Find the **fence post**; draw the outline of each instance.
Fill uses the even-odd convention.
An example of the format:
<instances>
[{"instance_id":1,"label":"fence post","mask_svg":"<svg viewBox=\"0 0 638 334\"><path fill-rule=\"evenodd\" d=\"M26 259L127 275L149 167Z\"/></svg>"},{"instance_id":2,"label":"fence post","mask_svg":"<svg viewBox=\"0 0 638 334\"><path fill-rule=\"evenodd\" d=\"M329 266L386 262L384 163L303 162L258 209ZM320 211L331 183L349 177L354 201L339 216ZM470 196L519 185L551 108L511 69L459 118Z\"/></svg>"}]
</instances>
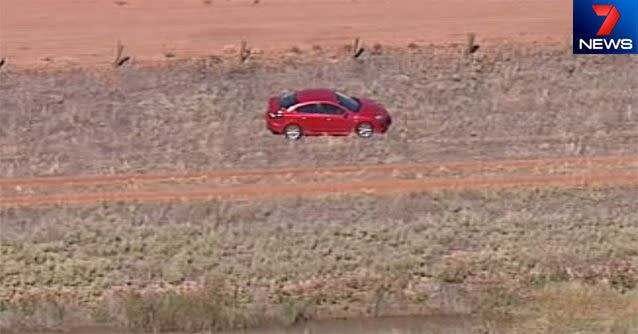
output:
<instances>
[{"instance_id":1,"label":"fence post","mask_svg":"<svg viewBox=\"0 0 638 334\"><path fill-rule=\"evenodd\" d=\"M469 55L474 53L481 47L475 42L476 38L476 37L474 33L470 33L469 35L468 33L468 43L465 52L466 55Z\"/></svg>"},{"instance_id":2,"label":"fence post","mask_svg":"<svg viewBox=\"0 0 638 334\"><path fill-rule=\"evenodd\" d=\"M116 67L120 67L125 63L131 58L128 56L122 56L124 48L120 40L118 40L116 48L116 56L114 62L114 66Z\"/></svg>"},{"instance_id":3,"label":"fence post","mask_svg":"<svg viewBox=\"0 0 638 334\"><path fill-rule=\"evenodd\" d=\"M242 41L241 44L240 53L239 51L240 62L243 63L249 58L251 54L251 50L250 49L247 45L247 43L246 41Z\"/></svg>"},{"instance_id":4,"label":"fence post","mask_svg":"<svg viewBox=\"0 0 638 334\"><path fill-rule=\"evenodd\" d=\"M361 42L359 37L356 37L353 44L353 58L357 59L358 58L359 58L364 51L364 48L360 46Z\"/></svg>"}]
</instances>

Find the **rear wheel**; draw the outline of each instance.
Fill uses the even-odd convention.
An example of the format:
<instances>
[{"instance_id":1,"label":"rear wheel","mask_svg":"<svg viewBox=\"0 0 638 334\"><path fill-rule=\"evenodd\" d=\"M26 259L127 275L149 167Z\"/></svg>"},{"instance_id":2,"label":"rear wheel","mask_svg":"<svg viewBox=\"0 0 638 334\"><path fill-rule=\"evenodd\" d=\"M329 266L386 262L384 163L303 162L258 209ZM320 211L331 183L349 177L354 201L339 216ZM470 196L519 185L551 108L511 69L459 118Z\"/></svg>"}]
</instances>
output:
<instances>
[{"instance_id":1,"label":"rear wheel","mask_svg":"<svg viewBox=\"0 0 638 334\"><path fill-rule=\"evenodd\" d=\"M303 136L303 132L301 127L297 125L293 124L292 124L285 127L284 132L285 137L290 140L298 140Z\"/></svg>"},{"instance_id":2,"label":"rear wheel","mask_svg":"<svg viewBox=\"0 0 638 334\"><path fill-rule=\"evenodd\" d=\"M369 138L373 136L374 130L373 126L369 123L361 123L357 125L356 129L355 129L358 136L364 138Z\"/></svg>"}]
</instances>

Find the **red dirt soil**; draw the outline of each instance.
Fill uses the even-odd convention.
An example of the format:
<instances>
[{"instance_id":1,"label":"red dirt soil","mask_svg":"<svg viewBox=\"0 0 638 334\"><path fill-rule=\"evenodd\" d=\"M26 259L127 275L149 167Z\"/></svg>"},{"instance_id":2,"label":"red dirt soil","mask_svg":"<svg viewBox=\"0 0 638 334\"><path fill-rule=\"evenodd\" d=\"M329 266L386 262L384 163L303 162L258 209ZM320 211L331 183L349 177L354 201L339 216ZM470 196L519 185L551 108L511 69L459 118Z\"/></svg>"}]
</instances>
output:
<instances>
[{"instance_id":1,"label":"red dirt soil","mask_svg":"<svg viewBox=\"0 0 638 334\"><path fill-rule=\"evenodd\" d=\"M101 0L1 0L0 5L0 56L8 59L9 64L20 66L38 66L46 63L63 64L70 62L88 65L113 62L118 39L126 48L126 53L138 60L162 60L168 52L180 58L218 54L228 45L237 45L244 39L253 47L268 51L289 49L293 46L306 47L313 45L328 47L350 43L356 37L361 37L365 42L404 46L411 42L424 43L466 43L466 33L475 32L480 41L490 40L531 41L568 41L570 28L571 2L544 0L475 0L471 1L395 0L262 0L255 4L253 0L185 0L179 1L121 0L117 1Z\"/></svg>"},{"instance_id":2,"label":"red dirt soil","mask_svg":"<svg viewBox=\"0 0 638 334\"><path fill-rule=\"evenodd\" d=\"M84 193L76 192L60 193L59 185L68 184L63 182L45 183L39 182L47 179L24 179L17 185L6 180L0 180L0 185L6 186L10 184L18 186L43 185L51 187L53 194L35 194L14 196L3 196L0 205L5 207L65 204L89 204L105 201L161 201L272 197L328 194L341 193L385 193L454 190L494 189L514 187L564 187L601 185L638 185L637 157L628 156L612 158L593 158L589 160L563 159L548 160L506 161L481 163L471 162L440 165L438 169L454 168L460 166L470 175L456 176L444 176L414 179L397 179L390 176L392 171L409 168L425 167L419 164L395 166L370 166L364 173L383 171L388 175L373 182L359 180L355 177L345 182L336 182L328 178L323 182L300 182L245 185L235 186L221 186L212 182L207 182L186 188L179 188L179 182L186 179L175 179L174 190L124 190L113 192L100 192L90 188L97 182L111 180L116 184L124 180L136 182L135 178L114 176L101 178L66 178L57 180L87 187L89 191ZM505 174L488 176L476 174L496 167L501 168L510 172L520 170L521 175ZM261 175L267 178L272 176L294 174L295 170L260 171ZM584 169L566 174L553 174L552 170L563 167ZM296 171L319 174L326 173L330 168L311 170L299 169ZM161 181L167 179L150 176L142 180L146 182ZM349 171L352 167L332 167L337 172ZM529 169L542 170L542 174L530 174ZM236 172L236 176L256 175Z\"/></svg>"},{"instance_id":3,"label":"red dirt soil","mask_svg":"<svg viewBox=\"0 0 638 334\"><path fill-rule=\"evenodd\" d=\"M238 198L255 198L326 194L365 193L402 193L452 190L450 191L488 189L497 189L519 187L559 187L621 185L638 185L638 172L622 172L620 173L594 173L562 175L543 175L495 177L449 178L410 180L384 180L372 183L366 182L318 183L274 185L267 187L260 185L215 188L192 190L157 192L153 191L75 194L32 196L15 196L2 199L0 206L12 207L37 206L63 204L91 204L107 201L127 202L136 201L159 201L204 200Z\"/></svg>"},{"instance_id":4,"label":"red dirt soil","mask_svg":"<svg viewBox=\"0 0 638 334\"><path fill-rule=\"evenodd\" d=\"M445 171L458 171L463 172L514 169L544 169L630 166L638 167L638 155L579 158L547 159L496 161L479 162L473 161L464 161L441 163L405 163L399 164L334 166L330 167L299 167L268 169L227 170L197 172L149 174L109 175L81 176L0 179L0 187L16 187L67 185L76 185L83 186L107 184L140 183L171 181L177 182L181 181L241 177L263 177L317 175L330 175L362 172L367 173L380 173L388 175L394 172L422 172Z\"/></svg>"}]
</instances>

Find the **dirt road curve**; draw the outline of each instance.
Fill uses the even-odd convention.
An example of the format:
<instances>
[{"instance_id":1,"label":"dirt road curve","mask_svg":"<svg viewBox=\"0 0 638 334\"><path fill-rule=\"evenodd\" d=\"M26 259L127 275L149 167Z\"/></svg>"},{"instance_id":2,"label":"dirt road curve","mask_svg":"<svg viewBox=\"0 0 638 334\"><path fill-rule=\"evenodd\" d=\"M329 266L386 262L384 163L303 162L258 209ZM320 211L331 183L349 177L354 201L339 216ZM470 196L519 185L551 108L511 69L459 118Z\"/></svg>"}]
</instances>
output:
<instances>
[{"instance_id":1,"label":"dirt road curve","mask_svg":"<svg viewBox=\"0 0 638 334\"><path fill-rule=\"evenodd\" d=\"M482 40L490 39L529 40L542 41L553 40L564 41L569 37L571 5L568 1L534 0L479 0L469 1L397 0L190 0L174 1L122 0L118 1L86 0L3 0L0 4L0 53L13 64L25 66L69 61L90 64L109 62L113 60L117 39L121 40L129 54L138 59L163 59L168 52L177 57L200 56L220 53L224 47L245 40L254 47L265 50L278 50L289 49L293 46L308 47L312 45L333 46L351 42L354 37L361 36L365 41L385 44L404 45L410 42L434 43L445 42L465 42L465 34L475 31Z\"/></svg>"},{"instance_id":2,"label":"dirt road curve","mask_svg":"<svg viewBox=\"0 0 638 334\"><path fill-rule=\"evenodd\" d=\"M311 169L295 169L227 172L195 174L184 174L182 179L177 176L148 175L144 177L119 176L72 178L45 179L19 180L0 180L1 187L25 187L42 186L28 195L3 196L0 205L5 207L65 204L89 204L104 201L162 201L273 197L343 193L374 193L485 189L513 187L553 187L603 185L638 185L638 156L587 159L506 161L483 163L472 162L444 164L415 164L372 166L362 169L358 166L359 173L344 181L327 178L322 182L302 180L301 175L305 174L320 175L351 172L356 168L351 166ZM208 179L211 175L215 177L230 177L257 176L266 178L265 184L243 184L230 186ZM392 176L395 172L418 171L430 172L435 169L449 173L460 171L461 175L455 174L432 176L417 176L406 179ZM133 183L142 180L142 190L125 188L107 192L94 188L98 184L118 184L126 181ZM173 181L171 191L164 188L153 188L152 182ZM379 172L384 174L371 182L362 175ZM204 175L196 184L183 184L187 180L198 175ZM275 179L274 176L287 176L293 179L286 182ZM75 186L71 192L63 192L65 184ZM486 171L496 171L496 174L485 174Z\"/></svg>"}]
</instances>

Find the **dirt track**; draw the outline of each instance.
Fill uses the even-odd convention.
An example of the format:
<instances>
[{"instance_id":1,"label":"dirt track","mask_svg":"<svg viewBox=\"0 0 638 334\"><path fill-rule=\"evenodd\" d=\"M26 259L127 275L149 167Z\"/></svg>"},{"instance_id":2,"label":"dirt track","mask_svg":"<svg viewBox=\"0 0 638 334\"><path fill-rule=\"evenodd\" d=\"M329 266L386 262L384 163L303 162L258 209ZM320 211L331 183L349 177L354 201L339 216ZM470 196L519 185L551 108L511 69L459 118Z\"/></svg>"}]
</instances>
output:
<instances>
[{"instance_id":1,"label":"dirt track","mask_svg":"<svg viewBox=\"0 0 638 334\"><path fill-rule=\"evenodd\" d=\"M15 186L46 186L75 184L83 186L102 184L137 183L172 181L185 181L191 179L227 178L238 177L264 177L316 175L330 175L348 173L379 173L386 174L399 171L403 172L464 171L497 170L512 169L526 169L577 168L634 165L638 163L638 156L621 156L617 157L570 158L562 159L517 160L507 161L469 162L389 164L366 166L341 166L327 167L262 169L244 170L235 170L183 173L91 176L25 178L19 179L0 179L0 187Z\"/></svg>"},{"instance_id":2,"label":"dirt track","mask_svg":"<svg viewBox=\"0 0 638 334\"><path fill-rule=\"evenodd\" d=\"M363 167L351 166L316 168L300 168L242 171L224 171L200 173L75 177L20 179L0 179L0 186L5 187L3 193L8 194L7 187L15 187L19 193L28 188L35 187L29 194L5 196L0 203L3 206L23 206L65 204L90 204L102 201L157 201L295 196L319 194L364 192L369 193L437 191L446 190L464 190L513 187L552 187L598 185L638 185L638 156L604 157L586 159L570 159L479 162L460 162L444 164L408 164L367 166ZM252 179L237 185L227 185L225 180L257 176L263 182L258 184ZM119 185L123 187L102 191L97 185L115 186ZM163 188L156 185L162 182L169 182ZM322 181L303 179L314 176ZM418 174L401 175L410 172ZM195 183L186 183L195 179ZM438 171L439 175L431 176ZM344 177L340 181L339 174Z\"/></svg>"},{"instance_id":3,"label":"dirt track","mask_svg":"<svg viewBox=\"0 0 638 334\"><path fill-rule=\"evenodd\" d=\"M313 45L325 47L349 43L358 36L371 43L379 42L385 45L406 45L411 42L424 43L465 42L467 32L476 32L481 39L498 39L549 41L565 41L569 36L571 4L547 0L535 1L439 1L425 0L378 1L324 0L305 1L295 0L263 0L256 4L251 0L218 1L188 0L180 2L128 0L124 1L20 0L3 0L0 6L0 53L13 64L25 66L74 62L89 64L109 62L113 60L117 39L121 40L129 54L138 60L163 59L169 52L175 57L203 56L220 53L231 44L238 45L241 40L246 40L251 46L264 50L285 50L295 46L306 48Z\"/></svg>"}]
</instances>

